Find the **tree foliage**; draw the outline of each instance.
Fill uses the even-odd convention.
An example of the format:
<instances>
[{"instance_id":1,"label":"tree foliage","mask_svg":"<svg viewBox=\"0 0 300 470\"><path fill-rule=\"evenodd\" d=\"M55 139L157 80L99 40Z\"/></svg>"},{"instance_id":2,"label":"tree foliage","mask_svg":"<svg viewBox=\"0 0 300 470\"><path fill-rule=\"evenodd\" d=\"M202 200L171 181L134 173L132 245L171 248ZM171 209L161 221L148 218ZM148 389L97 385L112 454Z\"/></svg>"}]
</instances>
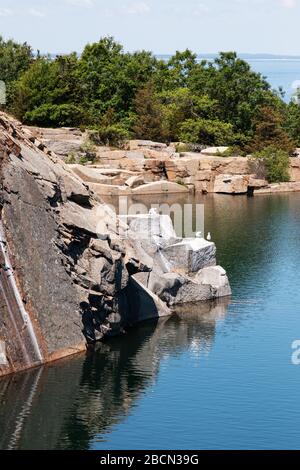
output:
<instances>
[{"instance_id":1,"label":"tree foliage","mask_svg":"<svg viewBox=\"0 0 300 470\"><path fill-rule=\"evenodd\" d=\"M283 126L283 117L279 111L269 106L267 106L259 109L258 115L255 121L255 128L253 138L250 144L249 150L251 153L262 150L267 147L271 147L286 151L290 154L292 154L295 148L295 144L289 136Z\"/></svg>"},{"instance_id":2,"label":"tree foliage","mask_svg":"<svg viewBox=\"0 0 300 470\"><path fill-rule=\"evenodd\" d=\"M87 45L79 58L75 53L54 58L34 55L29 45L0 40L0 79L5 80L9 89L8 109L24 122L44 126L83 126L91 128L102 142L119 142L130 136L168 142L181 140L202 145L238 145L241 150L255 152L271 145L290 152L296 144L300 146L300 106L296 103L285 104L280 93L272 90L266 80L233 52L220 53L213 61L198 61L196 55L189 50L177 52L169 60L162 60L145 51L130 53L124 51L121 45L111 37L105 37L95 43Z\"/></svg>"},{"instance_id":3,"label":"tree foliage","mask_svg":"<svg viewBox=\"0 0 300 470\"><path fill-rule=\"evenodd\" d=\"M290 180L289 169L289 154L285 151L272 146L269 146L259 152L255 153L253 157L253 162L256 167L257 174L259 171L258 167L262 168L263 175L270 183L283 182L287 182Z\"/></svg>"},{"instance_id":4,"label":"tree foliage","mask_svg":"<svg viewBox=\"0 0 300 470\"><path fill-rule=\"evenodd\" d=\"M14 89L15 83L24 71L25 72L29 68L33 61L33 56L31 47L27 43L19 44L11 40L5 41L0 35L0 80L6 84L7 92L7 102L8 106L11 106L14 98Z\"/></svg>"},{"instance_id":5,"label":"tree foliage","mask_svg":"<svg viewBox=\"0 0 300 470\"><path fill-rule=\"evenodd\" d=\"M235 143L235 137L232 125L218 120L200 119L197 120L189 119L182 124L180 132L180 140L187 143L198 143L200 142L208 146L214 145L221 146L227 145L231 145Z\"/></svg>"}]
</instances>

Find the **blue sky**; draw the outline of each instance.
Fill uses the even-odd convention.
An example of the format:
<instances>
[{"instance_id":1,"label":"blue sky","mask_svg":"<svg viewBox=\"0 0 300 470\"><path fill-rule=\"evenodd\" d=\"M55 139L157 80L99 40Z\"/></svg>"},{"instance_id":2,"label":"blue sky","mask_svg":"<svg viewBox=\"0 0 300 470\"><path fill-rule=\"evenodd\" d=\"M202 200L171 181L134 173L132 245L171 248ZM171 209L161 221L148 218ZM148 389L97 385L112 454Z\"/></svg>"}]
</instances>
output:
<instances>
[{"instance_id":1,"label":"blue sky","mask_svg":"<svg viewBox=\"0 0 300 470\"><path fill-rule=\"evenodd\" d=\"M4 0L0 0L0 32L4 37L29 42L35 49L39 48L43 52L69 52L73 50L80 51L87 42L92 42L105 35L112 35L123 44L126 50L146 49L158 53L172 53L177 49L181 50L189 48L196 52L217 52L221 50L232 50L249 53L300 54L299 26L300 12L300 0L115 0Z\"/></svg>"}]
</instances>

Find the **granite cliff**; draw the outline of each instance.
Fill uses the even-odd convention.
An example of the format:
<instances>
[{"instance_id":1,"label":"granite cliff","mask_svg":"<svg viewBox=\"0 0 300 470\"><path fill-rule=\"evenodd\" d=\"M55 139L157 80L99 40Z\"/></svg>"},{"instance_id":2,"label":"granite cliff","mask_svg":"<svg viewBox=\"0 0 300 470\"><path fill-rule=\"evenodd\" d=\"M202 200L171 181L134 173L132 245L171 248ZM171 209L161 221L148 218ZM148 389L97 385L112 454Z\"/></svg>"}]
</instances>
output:
<instances>
[{"instance_id":1,"label":"granite cliff","mask_svg":"<svg viewBox=\"0 0 300 470\"><path fill-rule=\"evenodd\" d=\"M67 356L84 350L87 344L92 344L106 336L119 334L136 323L145 319L170 315L171 308L191 300L198 301L213 299L229 295L230 288L225 271L216 265L216 250L214 244L201 239L178 239L169 224L158 216L146 218L146 223L153 223L156 231L150 238L140 240L136 234L145 229L145 220L119 220L88 185L52 151L15 120L1 112L0 118L0 342L4 345L6 362L0 365L0 376ZM179 252L184 266L177 266L175 261ZM162 233L166 223L169 229Z\"/></svg>"}]
</instances>

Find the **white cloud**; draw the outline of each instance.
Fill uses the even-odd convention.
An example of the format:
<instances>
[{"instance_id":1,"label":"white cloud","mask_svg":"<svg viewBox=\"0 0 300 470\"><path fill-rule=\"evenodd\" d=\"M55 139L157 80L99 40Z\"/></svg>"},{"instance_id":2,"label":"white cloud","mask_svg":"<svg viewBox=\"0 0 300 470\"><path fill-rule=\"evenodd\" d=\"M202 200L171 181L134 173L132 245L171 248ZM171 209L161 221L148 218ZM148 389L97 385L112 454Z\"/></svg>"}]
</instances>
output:
<instances>
[{"instance_id":1,"label":"white cloud","mask_svg":"<svg viewBox=\"0 0 300 470\"><path fill-rule=\"evenodd\" d=\"M197 7L193 10L193 14L196 16L202 16L204 14L208 13L210 10L208 6L202 3L201 3L196 6Z\"/></svg>"},{"instance_id":2,"label":"white cloud","mask_svg":"<svg viewBox=\"0 0 300 470\"><path fill-rule=\"evenodd\" d=\"M90 7L94 6L94 0L65 0L66 3L70 5L82 7Z\"/></svg>"},{"instance_id":3,"label":"white cloud","mask_svg":"<svg viewBox=\"0 0 300 470\"><path fill-rule=\"evenodd\" d=\"M282 6L286 8L290 8L290 9L295 7L297 4L297 0L281 0L281 2Z\"/></svg>"},{"instance_id":4,"label":"white cloud","mask_svg":"<svg viewBox=\"0 0 300 470\"><path fill-rule=\"evenodd\" d=\"M30 8L28 11L28 13L32 16L39 18L43 18L47 15L45 13L39 10L34 8Z\"/></svg>"},{"instance_id":5,"label":"white cloud","mask_svg":"<svg viewBox=\"0 0 300 470\"><path fill-rule=\"evenodd\" d=\"M128 13L133 14L146 14L150 12L150 7L147 3L140 1L142 2L135 2L128 5L127 4L126 10Z\"/></svg>"},{"instance_id":6,"label":"white cloud","mask_svg":"<svg viewBox=\"0 0 300 470\"><path fill-rule=\"evenodd\" d=\"M13 11L11 9L5 8L0 8L0 17L7 17L13 15Z\"/></svg>"}]
</instances>

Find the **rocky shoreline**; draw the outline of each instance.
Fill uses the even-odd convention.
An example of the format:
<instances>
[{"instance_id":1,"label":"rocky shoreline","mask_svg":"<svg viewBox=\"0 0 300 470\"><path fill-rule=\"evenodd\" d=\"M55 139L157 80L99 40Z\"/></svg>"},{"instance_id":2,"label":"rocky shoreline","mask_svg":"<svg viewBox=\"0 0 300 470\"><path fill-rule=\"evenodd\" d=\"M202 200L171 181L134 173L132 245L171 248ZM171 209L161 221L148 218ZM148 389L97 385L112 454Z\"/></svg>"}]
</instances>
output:
<instances>
[{"instance_id":1,"label":"rocky shoreline","mask_svg":"<svg viewBox=\"0 0 300 470\"><path fill-rule=\"evenodd\" d=\"M0 113L0 191L1 255L0 278L1 299L0 308L0 341L5 344L6 363L0 364L0 376L49 362L84 350L103 338L120 334L138 322L170 315L174 309L187 303L212 300L231 295L231 291L226 272L217 264L215 244L200 237L185 239L179 238L174 231L170 218L153 213L124 220L117 217L103 201L93 185L86 182L32 131L5 114ZM86 166L81 166L82 171L90 169ZM161 183L157 180L149 184ZM172 183L180 187L184 185Z\"/></svg>"},{"instance_id":2,"label":"rocky shoreline","mask_svg":"<svg viewBox=\"0 0 300 470\"><path fill-rule=\"evenodd\" d=\"M226 151L226 147L204 149L200 152L177 152L178 145L174 144L167 145L162 143L147 141L129 141L126 149L122 150L99 146L93 146L94 161L88 161L89 156L84 149L86 143L88 139L88 133L72 128L55 129L29 128L24 126L24 130L34 136L37 144L40 148L45 147L57 154L66 161L73 162L70 166L73 172L83 180L96 194L103 196L165 194L188 193L212 193L244 195L249 194L253 195L300 191L300 156L290 158L290 182L270 184L254 171L251 159L245 157L225 157L221 154ZM79 164L80 158L88 158L85 165Z\"/></svg>"}]
</instances>

